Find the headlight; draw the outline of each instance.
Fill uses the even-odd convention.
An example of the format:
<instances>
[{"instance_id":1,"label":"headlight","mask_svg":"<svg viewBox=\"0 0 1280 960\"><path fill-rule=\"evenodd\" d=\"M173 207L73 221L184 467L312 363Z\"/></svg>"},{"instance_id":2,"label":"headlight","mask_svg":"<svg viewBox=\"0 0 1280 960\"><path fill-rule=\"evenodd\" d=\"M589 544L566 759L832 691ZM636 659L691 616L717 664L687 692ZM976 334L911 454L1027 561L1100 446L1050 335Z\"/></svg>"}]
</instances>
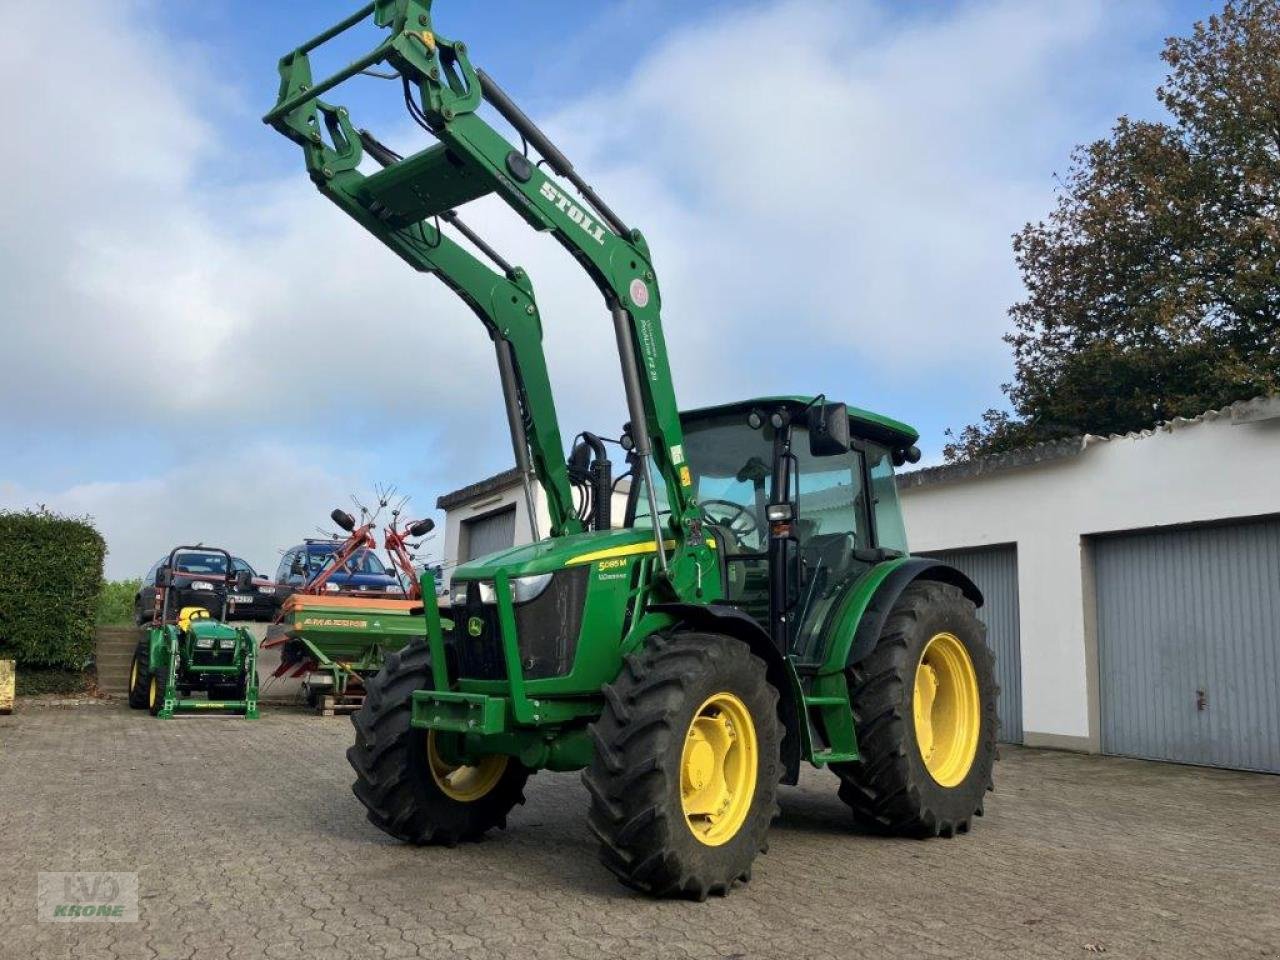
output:
<instances>
[{"instance_id":1,"label":"headlight","mask_svg":"<svg viewBox=\"0 0 1280 960\"><path fill-rule=\"evenodd\" d=\"M334 583L330 582L325 582L325 590L331 592L337 592L340 590L340 586Z\"/></svg>"},{"instance_id":2,"label":"headlight","mask_svg":"<svg viewBox=\"0 0 1280 960\"><path fill-rule=\"evenodd\" d=\"M550 584L554 573L543 574L512 578L510 582L513 602L519 604L531 601L541 595ZM496 589L493 581L477 581L479 597L482 604L491 605L496 603ZM451 603L460 605L466 602L466 583L460 583L451 588Z\"/></svg>"},{"instance_id":3,"label":"headlight","mask_svg":"<svg viewBox=\"0 0 1280 960\"><path fill-rule=\"evenodd\" d=\"M513 601L518 604L530 601L541 595L549 585L553 577L553 573L543 573L545 574L513 578L511 582Z\"/></svg>"},{"instance_id":4,"label":"headlight","mask_svg":"<svg viewBox=\"0 0 1280 960\"><path fill-rule=\"evenodd\" d=\"M219 641L219 648L222 650L232 650L235 646L237 642L235 638L224 638Z\"/></svg>"},{"instance_id":5,"label":"headlight","mask_svg":"<svg viewBox=\"0 0 1280 960\"><path fill-rule=\"evenodd\" d=\"M385 592L389 594L400 595L404 594L403 588L399 585L386 585Z\"/></svg>"},{"instance_id":6,"label":"headlight","mask_svg":"<svg viewBox=\"0 0 1280 960\"><path fill-rule=\"evenodd\" d=\"M463 581L451 583L449 591L449 597L451 606L458 607L464 606L466 602L467 582Z\"/></svg>"},{"instance_id":7,"label":"headlight","mask_svg":"<svg viewBox=\"0 0 1280 960\"><path fill-rule=\"evenodd\" d=\"M259 586L257 589L257 593L265 595L273 595L275 592L275 588L270 586Z\"/></svg>"},{"instance_id":8,"label":"headlight","mask_svg":"<svg viewBox=\"0 0 1280 960\"><path fill-rule=\"evenodd\" d=\"M214 641L212 637L197 637L195 643L196 648L201 649L212 649Z\"/></svg>"},{"instance_id":9,"label":"headlight","mask_svg":"<svg viewBox=\"0 0 1280 960\"><path fill-rule=\"evenodd\" d=\"M193 581L191 584L191 589L199 591L212 591L214 588L212 583L205 581Z\"/></svg>"}]
</instances>

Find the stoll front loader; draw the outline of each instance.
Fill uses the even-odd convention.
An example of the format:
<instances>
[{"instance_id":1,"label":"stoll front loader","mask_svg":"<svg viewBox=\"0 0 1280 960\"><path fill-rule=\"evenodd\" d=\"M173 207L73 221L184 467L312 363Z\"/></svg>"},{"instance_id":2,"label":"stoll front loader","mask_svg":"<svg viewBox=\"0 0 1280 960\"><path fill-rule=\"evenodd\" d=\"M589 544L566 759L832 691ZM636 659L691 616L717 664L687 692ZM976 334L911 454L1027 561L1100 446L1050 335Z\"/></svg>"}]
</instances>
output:
<instances>
[{"instance_id":1,"label":"stoll front loader","mask_svg":"<svg viewBox=\"0 0 1280 960\"><path fill-rule=\"evenodd\" d=\"M430 576L422 578L427 639L388 657L355 721L354 790L375 825L408 842L450 844L504 824L532 771L582 769L602 861L624 883L654 895L702 898L748 878L775 813L778 783L796 784L802 762L832 769L856 817L889 832L924 837L966 832L991 786L997 723L992 659L975 613L981 594L960 571L907 553L892 468L918 457L916 431L890 418L810 396L756 398L681 414L677 408L660 316L659 289L647 243L602 200L490 76L472 66L465 45L434 32L430 0L378 0L281 59L279 101L264 119L303 148L309 174L319 190L417 270L435 273L470 304L494 338L518 466L548 492L549 537L460 565L450 586L454 630L444 632ZM546 374L538 313L527 278L479 242L496 272L451 241L442 225L460 226L454 208L493 193L535 229L553 234L600 288L612 319L630 419L621 438L633 478L624 529L612 529L605 495L585 520L575 508ZM384 76L391 69L413 119L438 142L404 158L352 124L346 109L319 98L363 72ZM381 32L377 47L328 79L312 79L308 53L370 17ZM480 115L484 102L518 133L519 149ZM611 489L597 453L598 490ZM366 154L383 169L361 170Z\"/></svg>"},{"instance_id":2,"label":"stoll front loader","mask_svg":"<svg viewBox=\"0 0 1280 960\"><path fill-rule=\"evenodd\" d=\"M229 552L216 548L185 546L174 548L156 575L157 600L153 620L136 650L131 664L128 697L129 706L165 719L182 712L220 712L241 714L249 719L258 718L257 644L249 631L226 623L229 587L249 589L250 572L237 572ZM216 619L207 607L193 606L174 609L171 586L184 554L219 555L225 558L225 578L221 583L210 577L210 605L216 607ZM192 699L192 692L205 692L205 699Z\"/></svg>"}]
</instances>

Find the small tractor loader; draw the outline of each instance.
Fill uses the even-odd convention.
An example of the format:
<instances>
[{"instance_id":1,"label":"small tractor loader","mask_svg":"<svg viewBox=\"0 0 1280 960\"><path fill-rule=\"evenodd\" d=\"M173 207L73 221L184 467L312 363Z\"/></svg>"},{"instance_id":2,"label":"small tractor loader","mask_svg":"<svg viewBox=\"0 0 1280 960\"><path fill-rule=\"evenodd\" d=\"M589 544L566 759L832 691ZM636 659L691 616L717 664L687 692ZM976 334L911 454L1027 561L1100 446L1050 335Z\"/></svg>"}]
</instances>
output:
<instances>
[{"instance_id":1,"label":"small tractor loader","mask_svg":"<svg viewBox=\"0 0 1280 960\"><path fill-rule=\"evenodd\" d=\"M248 631L226 623L229 587L247 591L252 574L247 571L237 572L230 554L216 547L175 547L157 573L155 613L144 638L140 640L131 664L128 694L129 707L149 710L152 715L165 719L182 712L215 712L236 713L252 719L258 717L257 643ZM174 610L172 586L184 554L222 554L226 560L224 581L210 583L210 605L217 608L216 619L205 606L188 606ZM205 692L205 699L192 699L192 692Z\"/></svg>"},{"instance_id":2,"label":"small tractor loader","mask_svg":"<svg viewBox=\"0 0 1280 960\"><path fill-rule=\"evenodd\" d=\"M834 772L841 797L859 820L883 831L922 838L966 833L991 787L997 724L993 659L975 611L983 597L961 571L908 553L893 468L919 459L916 430L892 418L813 395L752 398L682 413L672 381L656 271L646 240L601 198L489 74L473 66L466 45L434 31L431 0L376 0L282 58L277 103L263 119L299 146L317 189L415 269L437 276L469 304L494 341L517 468L546 491L551 527L540 540L466 562L452 573L449 630L443 626L432 576L424 575L421 602L427 638L388 656L355 716L354 791L374 825L406 842L451 844L505 825L532 772L580 770L589 795L588 820L605 866L626 884L649 894L703 899L749 879L774 815L779 784L795 784L803 762ZM613 524L611 467L600 446L574 449L571 474L592 481L591 510L575 499L547 376L540 317L529 280L461 221L455 208L492 193L534 229L554 235L597 284L613 326L629 418L619 438L632 482L622 527ZM322 98L361 74L391 79L431 145L404 156L353 123L347 109ZM312 77L310 52L372 19L377 45L331 77ZM515 143L479 113L489 105L516 133ZM466 238L487 264L452 239L451 230Z\"/></svg>"}]
</instances>

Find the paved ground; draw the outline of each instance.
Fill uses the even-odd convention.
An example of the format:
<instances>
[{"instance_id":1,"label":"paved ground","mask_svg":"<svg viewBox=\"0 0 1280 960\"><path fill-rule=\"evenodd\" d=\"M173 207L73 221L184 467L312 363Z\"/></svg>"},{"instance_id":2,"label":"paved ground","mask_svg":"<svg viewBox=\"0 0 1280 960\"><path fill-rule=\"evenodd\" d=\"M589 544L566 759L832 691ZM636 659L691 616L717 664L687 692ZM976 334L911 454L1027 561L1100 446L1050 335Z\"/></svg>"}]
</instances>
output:
<instances>
[{"instance_id":1,"label":"paved ground","mask_svg":"<svg viewBox=\"0 0 1280 960\"><path fill-rule=\"evenodd\" d=\"M1280 778L1006 748L987 816L968 837L926 842L877 839L855 833L827 774L814 773L783 793L783 815L750 885L707 903L655 903L632 895L599 868L584 820L586 794L575 775L538 775L507 832L450 850L403 847L369 826L351 795L343 751L350 740L349 722L277 710L256 723L208 718L162 722L115 705L65 709L30 707L0 721L0 958L291 958L476 957L567 958L1031 957L1280 958ZM87 926L35 922L36 872L43 870L137 871L141 888L141 922Z\"/></svg>"}]
</instances>

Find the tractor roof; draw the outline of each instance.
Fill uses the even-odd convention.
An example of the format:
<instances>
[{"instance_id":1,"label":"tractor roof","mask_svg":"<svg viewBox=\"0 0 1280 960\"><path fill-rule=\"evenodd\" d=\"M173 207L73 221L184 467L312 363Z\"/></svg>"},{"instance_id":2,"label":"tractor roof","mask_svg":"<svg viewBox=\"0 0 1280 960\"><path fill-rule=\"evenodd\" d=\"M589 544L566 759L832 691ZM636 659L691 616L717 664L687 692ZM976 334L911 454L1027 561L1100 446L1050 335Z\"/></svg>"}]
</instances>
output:
<instances>
[{"instance_id":1,"label":"tractor roof","mask_svg":"<svg viewBox=\"0 0 1280 960\"><path fill-rule=\"evenodd\" d=\"M919 439L918 431L903 422L863 409L848 404L847 408L852 432L856 435L883 442L893 446L909 446ZM816 397L801 395L761 397L689 410L681 413L681 420L701 419L705 417L731 413L749 414L752 409L785 406L793 408L798 411L812 404Z\"/></svg>"}]
</instances>

